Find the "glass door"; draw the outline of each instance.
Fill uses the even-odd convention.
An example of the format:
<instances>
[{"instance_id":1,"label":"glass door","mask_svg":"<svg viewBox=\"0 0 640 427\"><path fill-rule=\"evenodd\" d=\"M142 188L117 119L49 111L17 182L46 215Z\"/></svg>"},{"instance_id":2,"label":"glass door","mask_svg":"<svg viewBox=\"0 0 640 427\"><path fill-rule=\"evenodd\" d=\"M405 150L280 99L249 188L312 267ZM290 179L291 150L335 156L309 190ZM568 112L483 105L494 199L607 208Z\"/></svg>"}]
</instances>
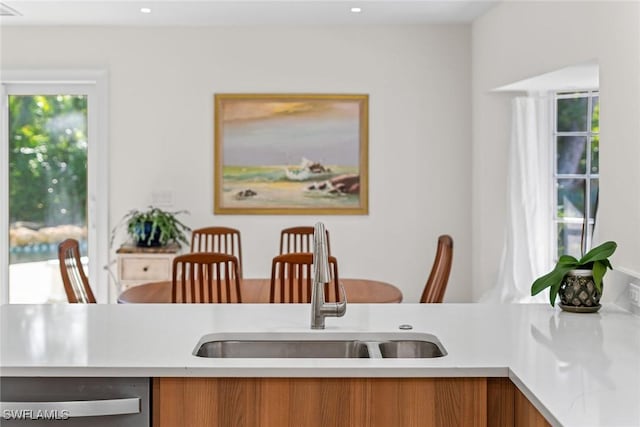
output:
<instances>
[{"instance_id":1,"label":"glass door","mask_svg":"<svg viewBox=\"0 0 640 427\"><path fill-rule=\"evenodd\" d=\"M96 131L97 127L95 85L42 83L16 84L4 83L2 87L3 120L2 151L0 155L0 187L2 198L0 218L3 231L0 242L2 301L12 303L54 303L67 301L61 279L58 260L58 244L69 237L79 241L84 268L97 299L106 302L108 288L104 270L98 267L105 265L108 248L104 245L108 221L103 220L107 200L106 195L99 196L99 171L106 169L106 155L101 165L97 152L101 152Z\"/></svg>"},{"instance_id":2,"label":"glass door","mask_svg":"<svg viewBox=\"0 0 640 427\"><path fill-rule=\"evenodd\" d=\"M66 298L59 273L57 244L68 238L78 239L86 263L88 231L87 212L87 157L88 145L87 96L61 93L54 95L8 95L9 223L9 303L24 303L65 302Z\"/></svg>"}]
</instances>

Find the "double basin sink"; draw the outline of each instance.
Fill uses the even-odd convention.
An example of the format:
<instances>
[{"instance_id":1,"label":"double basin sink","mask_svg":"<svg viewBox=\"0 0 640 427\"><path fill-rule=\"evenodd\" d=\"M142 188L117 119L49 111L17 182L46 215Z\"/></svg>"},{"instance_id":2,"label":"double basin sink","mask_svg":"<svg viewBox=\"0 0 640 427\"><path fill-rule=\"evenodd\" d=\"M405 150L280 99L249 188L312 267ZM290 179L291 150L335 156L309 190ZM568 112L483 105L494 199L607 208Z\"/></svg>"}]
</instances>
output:
<instances>
[{"instance_id":1,"label":"double basin sink","mask_svg":"<svg viewBox=\"0 0 640 427\"><path fill-rule=\"evenodd\" d=\"M211 358L374 358L432 358L445 356L447 352L435 336L421 333L384 333L322 334L312 333L306 334L266 333L264 334L212 334L203 337L194 350L193 354L200 357Z\"/></svg>"}]
</instances>

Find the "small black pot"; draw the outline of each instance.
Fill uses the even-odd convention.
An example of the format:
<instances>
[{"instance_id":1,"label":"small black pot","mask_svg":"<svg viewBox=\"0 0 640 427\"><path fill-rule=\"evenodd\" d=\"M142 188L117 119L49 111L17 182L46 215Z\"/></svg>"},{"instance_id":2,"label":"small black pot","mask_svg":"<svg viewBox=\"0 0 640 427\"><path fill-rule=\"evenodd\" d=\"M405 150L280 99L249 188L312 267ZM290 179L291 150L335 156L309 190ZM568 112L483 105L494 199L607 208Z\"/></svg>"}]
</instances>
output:
<instances>
[{"instance_id":1,"label":"small black pot","mask_svg":"<svg viewBox=\"0 0 640 427\"><path fill-rule=\"evenodd\" d=\"M599 302L601 295L595 285L592 270L588 269L581 269L579 270L570 270L564 277L559 288L558 295L561 301L560 306L564 311L579 312L595 312L599 310L601 306Z\"/></svg>"},{"instance_id":2,"label":"small black pot","mask_svg":"<svg viewBox=\"0 0 640 427\"><path fill-rule=\"evenodd\" d=\"M136 235L137 247L158 247L162 245L159 239L161 234L159 229L156 229L152 236L151 231L153 227L153 222L145 222L141 228L141 226L137 226L135 231ZM142 239L143 234L146 238Z\"/></svg>"}]
</instances>

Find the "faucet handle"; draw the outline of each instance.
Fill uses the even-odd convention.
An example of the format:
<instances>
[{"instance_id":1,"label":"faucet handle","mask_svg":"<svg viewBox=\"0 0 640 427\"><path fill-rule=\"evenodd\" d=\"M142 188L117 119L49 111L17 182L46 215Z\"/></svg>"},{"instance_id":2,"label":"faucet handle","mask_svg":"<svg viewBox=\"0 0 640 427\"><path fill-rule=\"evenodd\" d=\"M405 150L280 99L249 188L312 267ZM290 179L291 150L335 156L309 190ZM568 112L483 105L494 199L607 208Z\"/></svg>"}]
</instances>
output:
<instances>
[{"instance_id":1,"label":"faucet handle","mask_svg":"<svg viewBox=\"0 0 640 427\"><path fill-rule=\"evenodd\" d=\"M336 302L336 317L342 317L346 313L347 303L347 299L345 289L342 283L340 281L339 286L339 287L341 295L340 301Z\"/></svg>"},{"instance_id":2,"label":"faucet handle","mask_svg":"<svg viewBox=\"0 0 640 427\"><path fill-rule=\"evenodd\" d=\"M340 297L338 301L340 303L344 303L346 306L347 301L346 292L342 282L339 282Z\"/></svg>"}]
</instances>

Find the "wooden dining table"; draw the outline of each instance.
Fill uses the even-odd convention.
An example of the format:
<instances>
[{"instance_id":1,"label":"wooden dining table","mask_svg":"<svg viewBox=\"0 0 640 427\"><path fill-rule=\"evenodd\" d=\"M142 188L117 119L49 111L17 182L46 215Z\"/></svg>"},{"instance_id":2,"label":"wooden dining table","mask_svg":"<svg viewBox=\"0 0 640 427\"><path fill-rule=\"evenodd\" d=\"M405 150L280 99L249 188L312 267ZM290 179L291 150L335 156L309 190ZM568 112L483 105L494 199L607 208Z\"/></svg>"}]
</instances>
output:
<instances>
[{"instance_id":1,"label":"wooden dining table","mask_svg":"<svg viewBox=\"0 0 640 427\"><path fill-rule=\"evenodd\" d=\"M364 279L355 279L341 278L340 281L343 285L348 303L400 303L403 297L402 293L398 288L391 284L379 281ZM172 281L162 281L143 284L131 287L120 294L118 298L118 303L171 303ZM240 287L243 303L269 303L270 289L270 279L250 279L240 279Z\"/></svg>"}]
</instances>

